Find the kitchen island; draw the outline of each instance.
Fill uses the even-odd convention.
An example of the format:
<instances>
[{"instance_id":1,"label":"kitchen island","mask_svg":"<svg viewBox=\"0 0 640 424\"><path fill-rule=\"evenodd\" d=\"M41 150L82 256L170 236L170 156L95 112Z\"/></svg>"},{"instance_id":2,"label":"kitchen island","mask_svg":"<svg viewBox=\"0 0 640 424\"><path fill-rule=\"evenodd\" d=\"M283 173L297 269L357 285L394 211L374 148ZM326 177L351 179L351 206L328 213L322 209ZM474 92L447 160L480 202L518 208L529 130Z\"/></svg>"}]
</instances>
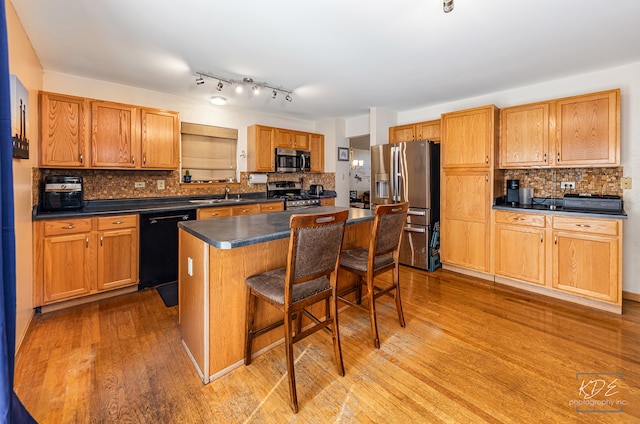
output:
<instances>
[{"instance_id":1,"label":"kitchen island","mask_svg":"<svg viewBox=\"0 0 640 424\"><path fill-rule=\"evenodd\" d=\"M256 215L240 216L179 223L179 315L183 344L204 384L206 384L244 364L245 314L247 290L244 280L249 276L286 265L289 238L289 219L293 213L328 213L346 209L337 207L321 207L295 211L287 211ZM359 246L367 248L374 214L369 210L351 208L343 241L343 249ZM279 329L254 338L254 356L265 352L282 342L283 332ZM258 303L256 311L257 326L282 319L280 311L265 303ZM348 273L340 273L338 279L339 287L346 287L354 283L353 276ZM321 305L315 305L313 311L321 313Z\"/></svg>"}]
</instances>

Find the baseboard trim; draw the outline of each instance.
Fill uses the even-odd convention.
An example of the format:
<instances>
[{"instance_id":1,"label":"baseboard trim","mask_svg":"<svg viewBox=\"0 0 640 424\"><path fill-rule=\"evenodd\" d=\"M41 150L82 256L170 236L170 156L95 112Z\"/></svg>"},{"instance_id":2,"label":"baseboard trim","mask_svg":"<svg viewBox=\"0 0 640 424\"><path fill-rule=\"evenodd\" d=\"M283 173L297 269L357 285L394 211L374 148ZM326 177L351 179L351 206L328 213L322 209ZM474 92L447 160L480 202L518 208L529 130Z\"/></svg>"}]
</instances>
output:
<instances>
[{"instance_id":1,"label":"baseboard trim","mask_svg":"<svg viewBox=\"0 0 640 424\"><path fill-rule=\"evenodd\" d=\"M622 294L623 299L624 299L640 303L640 294L626 291L623 291Z\"/></svg>"},{"instance_id":2,"label":"baseboard trim","mask_svg":"<svg viewBox=\"0 0 640 424\"><path fill-rule=\"evenodd\" d=\"M113 297L138 291L138 287L137 283L134 285L109 291L86 296L56 303L48 305L43 305L39 308L41 313L47 313L70 307L92 302L99 300Z\"/></svg>"}]
</instances>

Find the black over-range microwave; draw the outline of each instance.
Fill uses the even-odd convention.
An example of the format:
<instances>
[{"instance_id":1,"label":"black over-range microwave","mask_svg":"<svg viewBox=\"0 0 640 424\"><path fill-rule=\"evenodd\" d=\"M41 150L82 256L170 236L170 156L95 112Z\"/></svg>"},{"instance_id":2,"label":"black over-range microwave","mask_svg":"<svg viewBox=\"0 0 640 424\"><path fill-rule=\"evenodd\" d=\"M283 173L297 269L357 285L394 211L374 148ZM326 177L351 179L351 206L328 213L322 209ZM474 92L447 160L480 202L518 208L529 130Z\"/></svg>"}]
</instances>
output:
<instances>
[{"instance_id":1,"label":"black over-range microwave","mask_svg":"<svg viewBox=\"0 0 640 424\"><path fill-rule=\"evenodd\" d=\"M284 173L291 172L309 172L311 167L310 160L310 151L284 148L275 148L275 171Z\"/></svg>"}]
</instances>

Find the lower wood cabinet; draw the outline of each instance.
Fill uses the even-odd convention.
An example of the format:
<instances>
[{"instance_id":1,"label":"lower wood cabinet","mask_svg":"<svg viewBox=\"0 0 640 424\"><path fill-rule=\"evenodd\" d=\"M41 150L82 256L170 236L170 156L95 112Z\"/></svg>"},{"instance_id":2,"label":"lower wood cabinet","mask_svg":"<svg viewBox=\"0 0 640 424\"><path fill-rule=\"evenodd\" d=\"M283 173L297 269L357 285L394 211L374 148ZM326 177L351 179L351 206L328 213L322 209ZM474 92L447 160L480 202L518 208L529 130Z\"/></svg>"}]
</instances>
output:
<instances>
[{"instance_id":1,"label":"lower wood cabinet","mask_svg":"<svg viewBox=\"0 0 640 424\"><path fill-rule=\"evenodd\" d=\"M335 206L335 198L321 198L320 201L320 205L323 206Z\"/></svg>"},{"instance_id":2,"label":"lower wood cabinet","mask_svg":"<svg viewBox=\"0 0 640 424\"><path fill-rule=\"evenodd\" d=\"M617 219L603 219L505 211L495 211L495 254L494 269L496 275L546 288L559 293L566 293L619 306L621 305L622 280L622 221Z\"/></svg>"},{"instance_id":3,"label":"lower wood cabinet","mask_svg":"<svg viewBox=\"0 0 640 424\"><path fill-rule=\"evenodd\" d=\"M246 204L233 206L225 206L201 208L197 209L197 220L219 218L225 217L245 215L283 211L284 209L284 202L267 202L265 203Z\"/></svg>"},{"instance_id":4,"label":"lower wood cabinet","mask_svg":"<svg viewBox=\"0 0 640 424\"><path fill-rule=\"evenodd\" d=\"M284 211L284 202L270 202L268 203L264 203L260 204L260 212L263 213L276 212L280 211Z\"/></svg>"},{"instance_id":5,"label":"lower wood cabinet","mask_svg":"<svg viewBox=\"0 0 640 424\"><path fill-rule=\"evenodd\" d=\"M137 284L138 280L138 215L117 215L119 216L42 220L34 222L34 305L35 307Z\"/></svg>"}]
</instances>

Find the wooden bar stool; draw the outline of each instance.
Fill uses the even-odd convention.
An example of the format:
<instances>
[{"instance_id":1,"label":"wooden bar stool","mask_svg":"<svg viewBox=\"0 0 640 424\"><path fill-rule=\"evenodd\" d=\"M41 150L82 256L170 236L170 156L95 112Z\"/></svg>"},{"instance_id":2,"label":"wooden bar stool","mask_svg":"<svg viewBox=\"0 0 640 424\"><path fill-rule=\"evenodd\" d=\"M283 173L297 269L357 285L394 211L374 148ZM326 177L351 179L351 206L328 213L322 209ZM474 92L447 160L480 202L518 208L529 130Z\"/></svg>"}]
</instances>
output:
<instances>
[{"instance_id":1,"label":"wooden bar stool","mask_svg":"<svg viewBox=\"0 0 640 424\"><path fill-rule=\"evenodd\" d=\"M335 358L339 374L344 377L344 371L338 327L336 280L345 224L349 214L348 210L325 214L293 214L290 219L291 232L286 267L269 271L246 278L248 288L246 321L245 364L250 365L252 357L252 342L254 337L284 325L285 343L291 406L294 412L298 413L298 405L295 380L293 344L321 329L326 329L332 335ZM283 312L284 319L260 329L254 329L254 313L257 298L269 303ZM306 309L321 301L325 302L325 317L322 321ZM302 314L309 318L312 322L307 328L301 329Z\"/></svg>"},{"instance_id":2,"label":"wooden bar stool","mask_svg":"<svg viewBox=\"0 0 640 424\"><path fill-rule=\"evenodd\" d=\"M408 202L396 204L376 206L369 248L355 248L342 251L340 258L340 269L356 274L358 278L356 286L339 293L339 300L369 312L373 343L376 348L380 347L377 325L375 299L385 294L395 298L396 307L399 321L401 326L405 326L400 293L399 270L398 258L402 233L406 219L408 208ZM387 271L393 271L391 285L382 288L374 285L375 277ZM366 285L368 293L368 308L361 305L362 285ZM344 296L355 291L356 293L356 301L347 300Z\"/></svg>"}]
</instances>

